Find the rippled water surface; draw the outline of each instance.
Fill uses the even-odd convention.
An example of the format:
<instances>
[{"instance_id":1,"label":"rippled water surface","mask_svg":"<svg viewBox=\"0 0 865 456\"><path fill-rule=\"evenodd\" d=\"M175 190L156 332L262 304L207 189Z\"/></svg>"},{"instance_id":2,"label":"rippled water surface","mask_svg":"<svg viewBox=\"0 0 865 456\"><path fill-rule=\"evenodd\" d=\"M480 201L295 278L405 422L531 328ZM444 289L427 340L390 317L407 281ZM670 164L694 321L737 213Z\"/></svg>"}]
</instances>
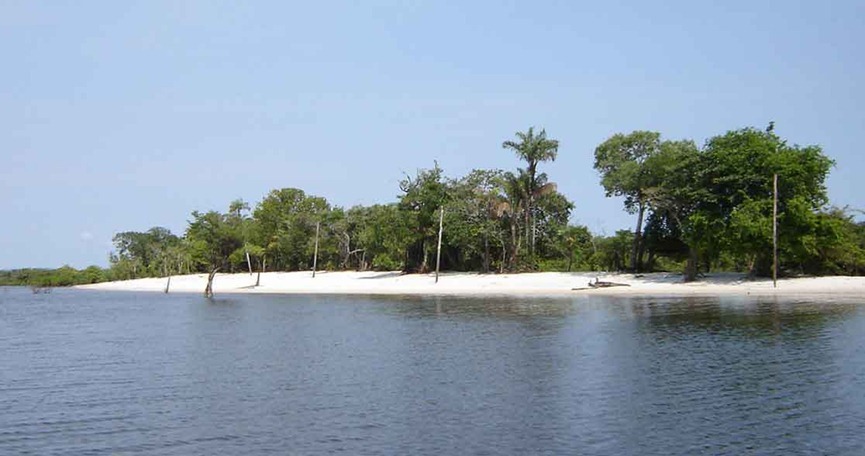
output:
<instances>
[{"instance_id":1,"label":"rippled water surface","mask_svg":"<svg viewBox=\"0 0 865 456\"><path fill-rule=\"evenodd\" d=\"M637 455L748 454L865 454L865 301L759 300L738 298L634 299L577 296L567 299L372 298L325 296L219 296L212 302L195 295L104 293L64 290L36 296L27 289L0 288L0 454L398 454L560 454Z\"/></svg>"}]
</instances>

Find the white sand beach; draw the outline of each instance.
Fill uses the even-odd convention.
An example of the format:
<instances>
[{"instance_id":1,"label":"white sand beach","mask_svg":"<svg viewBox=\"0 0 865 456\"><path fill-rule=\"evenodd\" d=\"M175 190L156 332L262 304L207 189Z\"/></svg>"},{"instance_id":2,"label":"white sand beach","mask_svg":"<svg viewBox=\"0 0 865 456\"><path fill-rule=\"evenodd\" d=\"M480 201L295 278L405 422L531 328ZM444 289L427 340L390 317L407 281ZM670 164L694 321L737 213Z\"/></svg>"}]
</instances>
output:
<instances>
[{"instance_id":1,"label":"white sand beach","mask_svg":"<svg viewBox=\"0 0 865 456\"><path fill-rule=\"evenodd\" d=\"M213 283L214 293L352 294L363 295L462 295L555 296L585 294L649 296L716 295L821 295L855 297L865 297L865 277L825 277L780 279L775 289L770 279L749 280L745 275L730 273L710 274L696 282L684 283L680 274L657 273L640 275L603 273L558 273L554 272L509 274L443 273L436 284L434 274L403 274L399 272L337 272L319 271L314 279L310 271L298 272L262 272L259 286L254 286L257 276L246 273L216 275ZM79 286L75 288L99 290L163 292L166 286L167 278L150 278ZM172 276L169 292L202 293L206 284L206 274ZM590 288L587 283L597 280L628 285L606 288Z\"/></svg>"}]
</instances>

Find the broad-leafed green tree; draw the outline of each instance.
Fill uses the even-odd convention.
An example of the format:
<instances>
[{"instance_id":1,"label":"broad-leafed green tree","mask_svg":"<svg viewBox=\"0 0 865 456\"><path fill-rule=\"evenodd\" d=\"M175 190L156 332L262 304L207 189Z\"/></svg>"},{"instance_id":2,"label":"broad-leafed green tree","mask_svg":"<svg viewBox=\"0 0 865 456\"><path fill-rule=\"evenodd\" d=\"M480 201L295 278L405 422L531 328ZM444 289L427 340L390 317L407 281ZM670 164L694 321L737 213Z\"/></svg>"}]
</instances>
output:
<instances>
[{"instance_id":1,"label":"broad-leafed green tree","mask_svg":"<svg viewBox=\"0 0 865 456\"><path fill-rule=\"evenodd\" d=\"M450 197L442 170L436 162L434 168L425 170L419 170L415 177L407 176L400 182L400 189L403 193L400 198L399 208L408 221L412 238L407 248L406 263L406 270L414 272L427 272L432 262L438 228L439 216L439 211L448 201Z\"/></svg>"},{"instance_id":2,"label":"broad-leafed green tree","mask_svg":"<svg viewBox=\"0 0 865 456\"><path fill-rule=\"evenodd\" d=\"M316 222L321 222L330 210L330 206L324 198L308 195L300 189L292 188L285 188L271 191L256 207L253 213L253 220L257 226L252 230L254 234L254 244L264 248L268 263L278 270L302 270L311 268L313 255Z\"/></svg>"},{"instance_id":3,"label":"broad-leafed green tree","mask_svg":"<svg viewBox=\"0 0 865 456\"><path fill-rule=\"evenodd\" d=\"M405 270L408 247L415 239L414 224L397 203L383 205L375 205L367 207L358 207L350 209L350 217L357 225L356 241L352 250L359 259L360 269L364 270L370 268L378 270Z\"/></svg>"},{"instance_id":4,"label":"broad-leafed green tree","mask_svg":"<svg viewBox=\"0 0 865 456\"><path fill-rule=\"evenodd\" d=\"M204 293L208 297L213 297L212 282L218 271L230 268L230 255L243 245L241 234L236 225L232 223L228 214L223 214L216 211L211 211L204 213L194 211L186 231L186 237L189 241L191 256L199 268L207 272L208 276L207 284Z\"/></svg>"},{"instance_id":5,"label":"broad-leafed green tree","mask_svg":"<svg viewBox=\"0 0 865 456\"><path fill-rule=\"evenodd\" d=\"M634 239L630 259L631 270L639 271L642 252L642 226L648 205L648 196L646 190L656 185L656 181L659 176L654 173L645 165L648 159L660 151L660 133L647 131L635 131L629 134L615 134L597 147L594 153L594 167L601 175L601 182L608 196L619 196L624 197L625 208L628 212L637 214L637 221L634 233Z\"/></svg>"},{"instance_id":6,"label":"broad-leafed green tree","mask_svg":"<svg viewBox=\"0 0 865 456\"><path fill-rule=\"evenodd\" d=\"M825 182L833 161L824 155L820 147L791 145L776 135L771 129L761 130L745 128L714 137L708 140L704 150L702 164L703 174L700 184L710 195L700 201L700 209L710 220L723 229L715 234L722 248L745 261L747 269L753 274L765 276L770 274L772 257L772 225L773 175L778 174L778 227L782 266L789 268L804 261L816 252L811 241L816 234L818 220L816 214L828 204Z\"/></svg>"},{"instance_id":7,"label":"broad-leafed green tree","mask_svg":"<svg viewBox=\"0 0 865 456\"><path fill-rule=\"evenodd\" d=\"M178 250L182 240L163 227L154 227L145 232L128 231L115 234L112 240L115 250L110 256L112 273L116 279L132 279L146 277L164 276L178 270Z\"/></svg>"},{"instance_id":8,"label":"broad-leafed green tree","mask_svg":"<svg viewBox=\"0 0 865 456\"><path fill-rule=\"evenodd\" d=\"M704 173L701 153L693 141L684 140L680 141L663 141L657 152L647 158L642 166L652 175L651 184L641 191L642 196L652 211L646 231L646 235L650 249L650 266L658 252L678 259L680 255L686 257L685 280L690 281L696 278L700 250L706 251L714 238L711 218L701 212L714 198L703 185Z\"/></svg>"}]
</instances>

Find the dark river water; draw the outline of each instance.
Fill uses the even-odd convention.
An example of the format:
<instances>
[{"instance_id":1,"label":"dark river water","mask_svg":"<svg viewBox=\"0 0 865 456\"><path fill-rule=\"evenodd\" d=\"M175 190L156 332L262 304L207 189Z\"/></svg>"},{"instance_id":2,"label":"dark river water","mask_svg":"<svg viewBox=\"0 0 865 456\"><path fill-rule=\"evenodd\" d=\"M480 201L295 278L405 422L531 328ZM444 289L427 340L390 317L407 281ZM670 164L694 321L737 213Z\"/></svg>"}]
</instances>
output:
<instances>
[{"instance_id":1,"label":"dark river water","mask_svg":"<svg viewBox=\"0 0 865 456\"><path fill-rule=\"evenodd\" d=\"M295 296L219 296L212 302L196 295L91 292L71 290L35 295L28 289L0 288L0 455L31 454L118 455L135 454L209 455L218 454L439 454L736 455L865 455L865 299L818 302L803 299L689 298L651 299L586 296L558 299Z\"/></svg>"}]
</instances>

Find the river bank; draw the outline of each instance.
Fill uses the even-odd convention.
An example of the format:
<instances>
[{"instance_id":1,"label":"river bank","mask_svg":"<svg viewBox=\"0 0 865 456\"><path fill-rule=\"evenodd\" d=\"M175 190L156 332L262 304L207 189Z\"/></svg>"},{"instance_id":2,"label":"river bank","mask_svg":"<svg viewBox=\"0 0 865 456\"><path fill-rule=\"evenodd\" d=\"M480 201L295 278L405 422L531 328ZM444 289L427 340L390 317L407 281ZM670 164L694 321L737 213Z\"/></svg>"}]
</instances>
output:
<instances>
[{"instance_id":1,"label":"river bank","mask_svg":"<svg viewBox=\"0 0 865 456\"><path fill-rule=\"evenodd\" d=\"M215 293L347 294L370 295L556 295L585 294L665 296L696 295L792 295L796 294L865 296L865 277L821 277L781 279L775 289L770 279L749 279L743 274L728 273L710 274L696 282L684 283L681 275L665 273L639 274L589 273L562 273L556 272L509 274L443 273L436 284L434 274L403 274L399 272L363 272L343 271L337 272L319 271L314 278L311 272L263 272L256 287L257 274L217 274L213 284ZM74 288L99 290L164 292L168 278L148 278L79 286ZM169 288L170 292L203 292L207 278L206 274L172 276ZM624 285L605 288L593 288L588 285L596 280Z\"/></svg>"}]
</instances>

